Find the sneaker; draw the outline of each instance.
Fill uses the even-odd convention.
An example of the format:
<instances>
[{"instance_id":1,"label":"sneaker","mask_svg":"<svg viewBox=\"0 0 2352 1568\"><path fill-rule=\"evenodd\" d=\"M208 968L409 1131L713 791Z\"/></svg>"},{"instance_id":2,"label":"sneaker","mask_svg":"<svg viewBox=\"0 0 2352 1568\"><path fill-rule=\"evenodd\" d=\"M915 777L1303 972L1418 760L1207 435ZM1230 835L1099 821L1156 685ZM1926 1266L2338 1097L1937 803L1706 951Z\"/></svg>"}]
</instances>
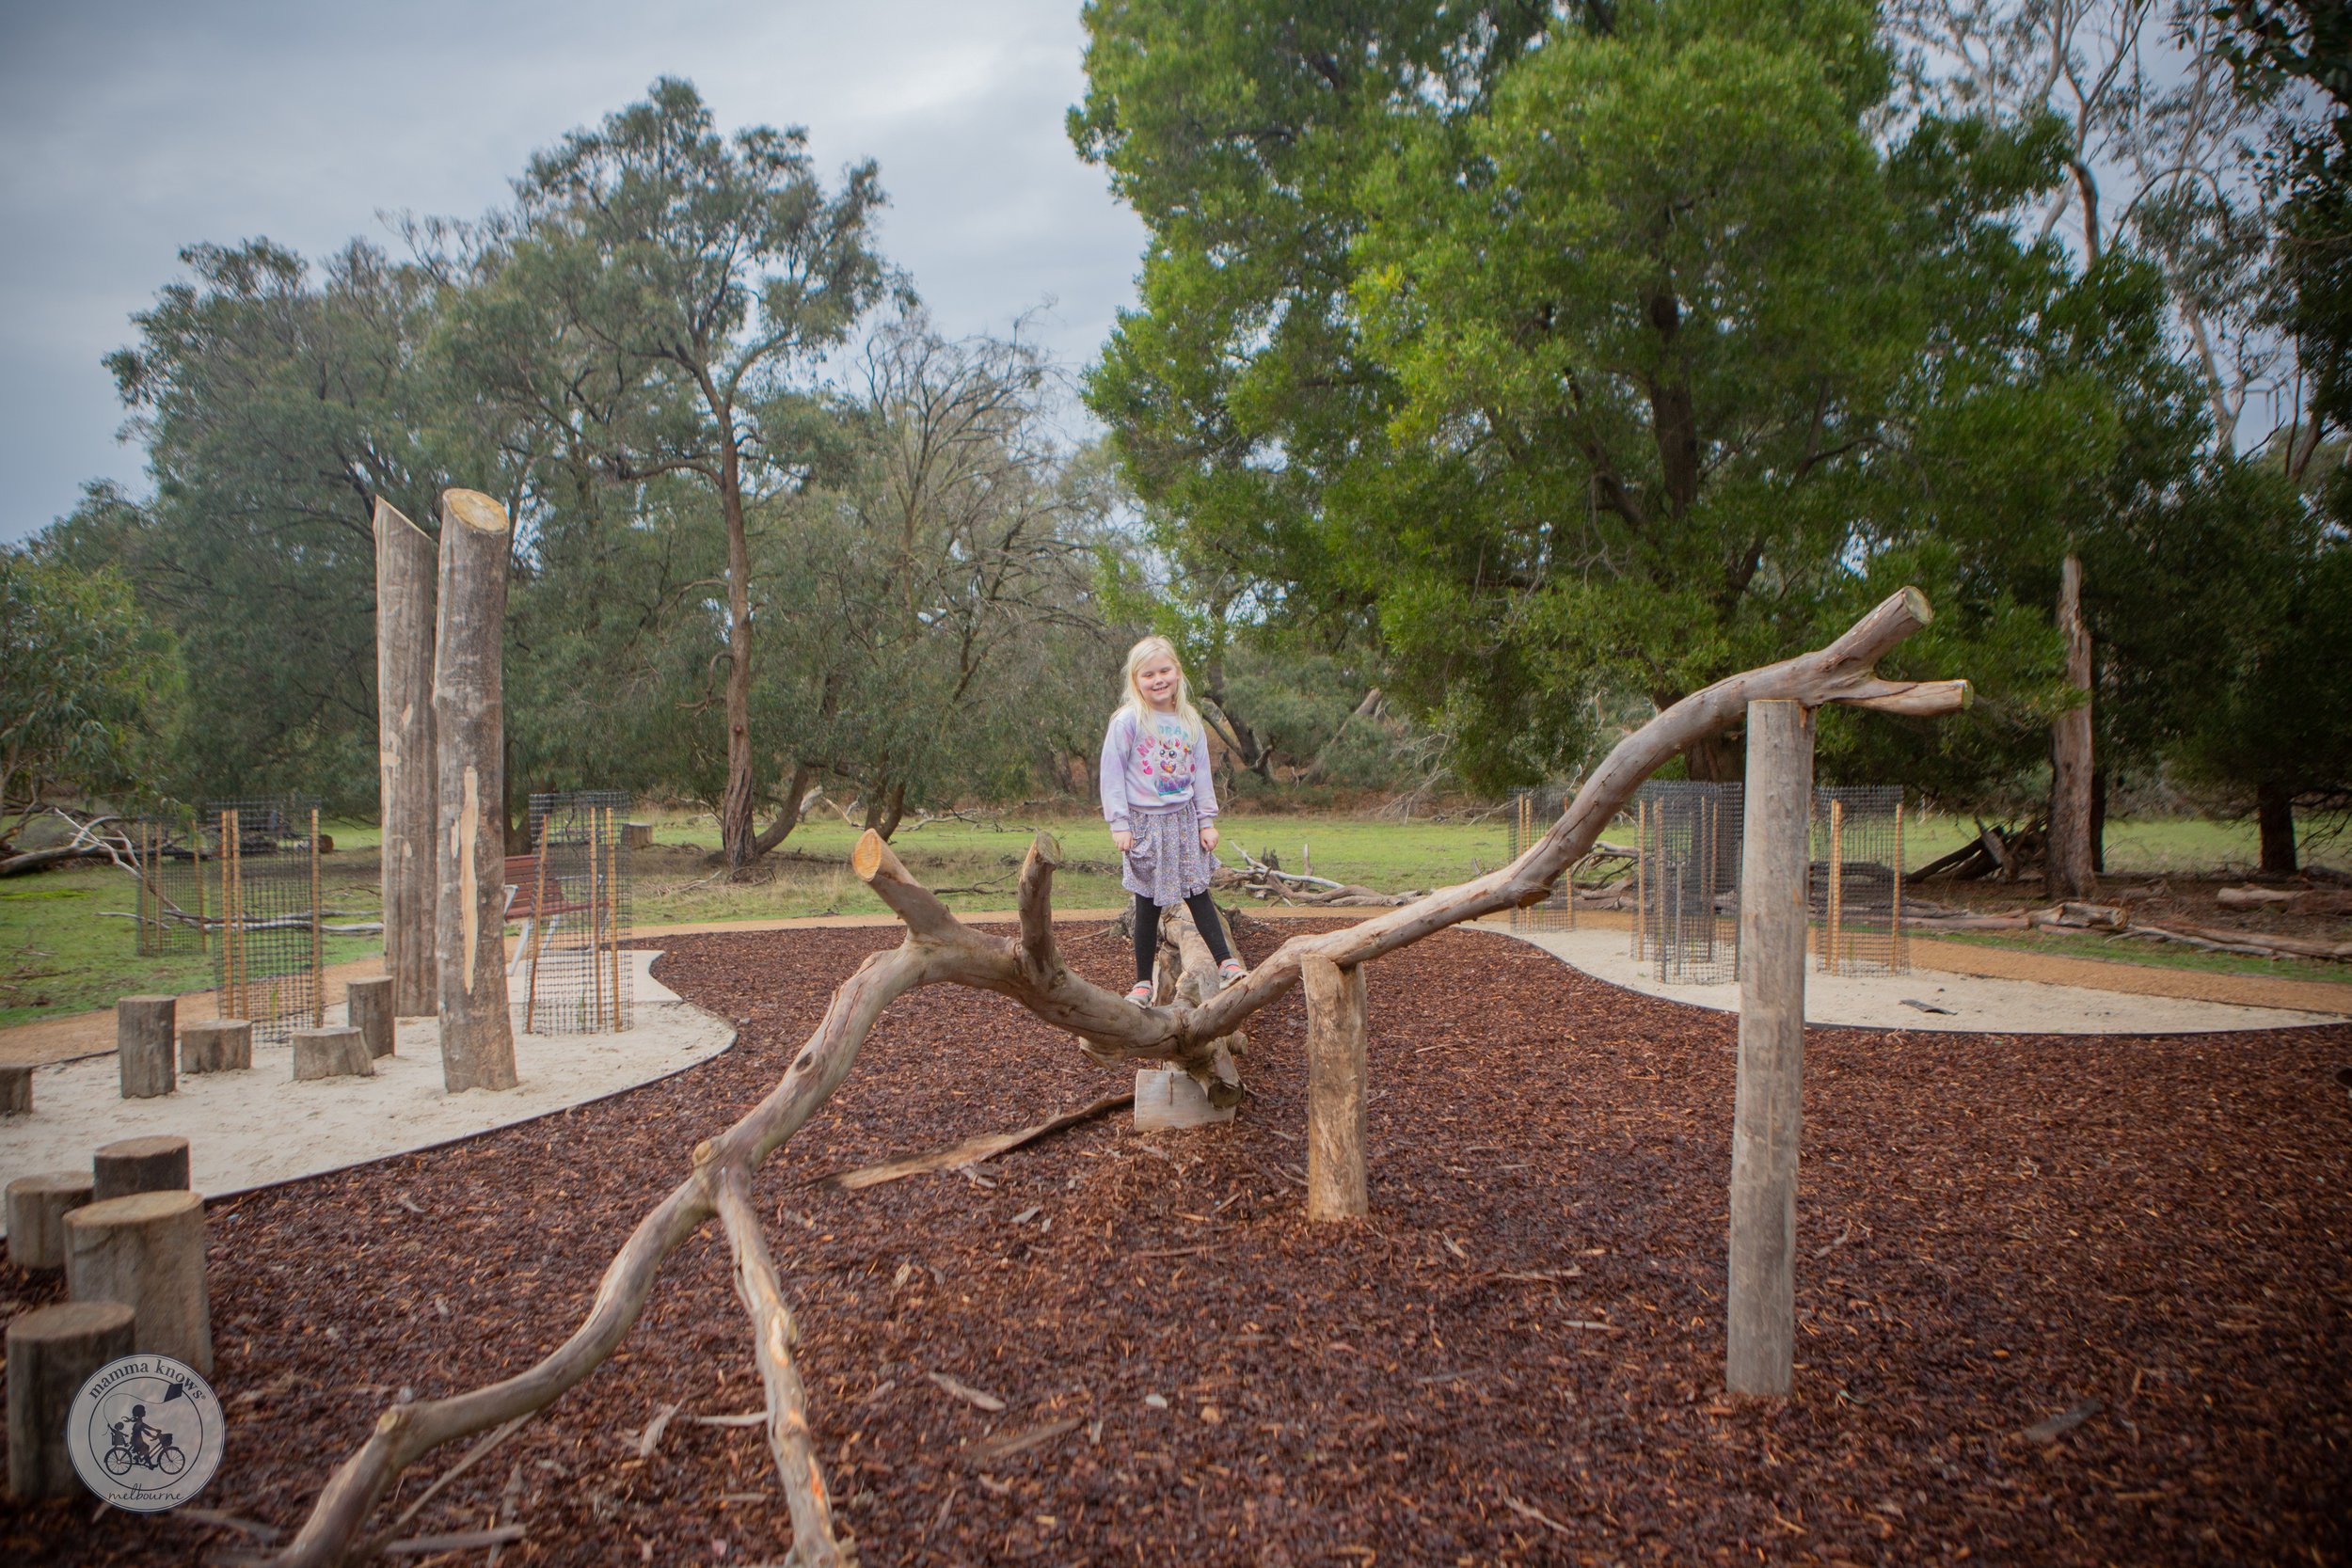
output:
<instances>
[{"instance_id":1,"label":"sneaker","mask_svg":"<svg viewBox=\"0 0 2352 1568\"><path fill-rule=\"evenodd\" d=\"M1236 958L1229 958L1220 963L1218 971L1221 985L1229 986L1246 977L1248 972L1245 965Z\"/></svg>"},{"instance_id":2,"label":"sneaker","mask_svg":"<svg viewBox=\"0 0 2352 1568\"><path fill-rule=\"evenodd\" d=\"M1131 987L1126 994L1129 1001L1139 1006L1149 1006L1154 990L1154 982L1148 980L1139 980Z\"/></svg>"}]
</instances>

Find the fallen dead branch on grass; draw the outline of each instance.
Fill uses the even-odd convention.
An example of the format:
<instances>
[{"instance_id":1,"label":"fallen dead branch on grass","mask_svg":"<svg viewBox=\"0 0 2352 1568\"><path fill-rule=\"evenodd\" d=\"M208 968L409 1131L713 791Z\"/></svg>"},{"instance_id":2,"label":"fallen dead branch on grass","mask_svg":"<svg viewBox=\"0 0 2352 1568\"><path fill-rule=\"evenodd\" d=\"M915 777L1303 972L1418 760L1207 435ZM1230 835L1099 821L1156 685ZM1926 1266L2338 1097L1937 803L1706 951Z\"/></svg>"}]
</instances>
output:
<instances>
[{"instance_id":1,"label":"fallen dead branch on grass","mask_svg":"<svg viewBox=\"0 0 2352 1568\"><path fill-rule=\"evenodd\" d=\"M821 1021L772 1091L728 1130L693 1146L684 1178L644 1216L607 1268L584 1321L551 1354L511 1378L448 1398L397 1402L379 1416L372 1434L330 1477L295 1538L273 1560L281 1568L319 1568L350 1560L369 1517L405 1468L442 1444L500 1425L509 1429L580 1383L615 1352L645 1307L662 1260L714 1217L723 1223L766 1395L765 1426L792 1521L791 1560L800 1568L833 1568L854 1561L817 1458L781 1276L748 1196L752 1175L818 1112L846 1077L881 1013L897 998L929 984L952 983L1008 995L1046 1023L1070 1031L1089 1058L1106 1065L1166 1060L1231 1093L1232 1046L1247 1019L1296 986L1309 958L1352 968L1467 920L1537 902L1588 850L1642 781L1677 754L1740 720L1755 700L1838 703L1914 716L1952 712L1967 703L1966 682L1898 682L1875 675L1875 661L1931 619L1925 598L1908 587L1881 604L1826 648L1719 681L1672 705L1616 746L1543 837L1507 866L1337 931L1292 938L1238 983L1215 990L1214 970L1194 974L1197 932L1181 936L1186 968L1167 1006L1141 1007L1071 973L1060 958L1052 921L1051 879L1062 856L1051 834L1037 833L1020 874L1018 933L1003 937L970 928L911 875L878 833L866 832L851 857L852 869L906 925L902 945L869 958L835 990ZM1579 1320L1568 1326L1613 1333L1611 1325Z\"/></svg>"}]
</instances>

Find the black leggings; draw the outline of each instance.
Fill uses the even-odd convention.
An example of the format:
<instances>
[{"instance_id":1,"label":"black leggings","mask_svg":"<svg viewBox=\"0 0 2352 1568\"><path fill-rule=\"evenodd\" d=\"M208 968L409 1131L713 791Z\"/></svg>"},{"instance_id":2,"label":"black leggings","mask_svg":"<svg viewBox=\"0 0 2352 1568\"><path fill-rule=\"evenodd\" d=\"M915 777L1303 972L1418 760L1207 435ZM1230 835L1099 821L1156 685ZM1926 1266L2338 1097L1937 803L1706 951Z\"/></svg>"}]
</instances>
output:
<instances>
[{"instance_id":1,"label":"black leggings","mask_svg":"<svg viewBox=\"0 0 2352 1568\"><path fill-rule=\"evenodd\" d=\"M1137 894L1134 908L1134 949L1138 980L1152 979L1161 909L1149 898ZM1231 958L1222 926L1208 893L1204 892L1188 896L1185 902L1196 925L1216 960L1221 965Z\"/></svg>"}]
</instances>

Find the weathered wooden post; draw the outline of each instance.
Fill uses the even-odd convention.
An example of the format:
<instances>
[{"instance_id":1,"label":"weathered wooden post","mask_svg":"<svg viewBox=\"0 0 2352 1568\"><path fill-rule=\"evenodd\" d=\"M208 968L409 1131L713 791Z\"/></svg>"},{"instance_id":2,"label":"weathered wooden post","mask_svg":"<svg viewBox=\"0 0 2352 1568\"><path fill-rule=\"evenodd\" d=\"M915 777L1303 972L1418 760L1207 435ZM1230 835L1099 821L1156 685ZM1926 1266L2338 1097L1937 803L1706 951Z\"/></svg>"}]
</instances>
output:
<instances>
[{"instance_id":1,"label":"weathered wooden post","mask_svg":"<svg viewBox=\"0 0 2352 1568\"><path fill-rule=\"evenodd\" d=\"M120 1140L99 1148L93 1158L93 1201L98 1202L146 1192L184 1190L190 1187L190 1147L188 1138L172 1135L155 1135Z\"/></svg>"},{"instance_id":2,"label":"weathered wooden post","mask_svg":"<svg viewBox=\"0 0 2352 1568\"><path fill-rule=\"evenodd\" d=\"M380 801L383 828L381 863L387 970L393 982L393 1010L404 1017L432 1014L438 1005L435 968L437 879L434 846L438 786L434 740L435 584L438 560L435 543L400 512L378 498L374 509L376 576Z\"/></svg>"},{"instance_id":3,"label":"weathered wooden post","mask_svg":"<svg viewBox=\"0 0 2352 1568\"><path fill-rule=\"evenodd\" d=\"M1343 967L1317 955L1302 961L1301 975L1309 1014L1308 1215L1315 1221L1360 1217L1369 1212L1364 1146L1368 1104L1367 1011L1365 985L1360 963Z\"/></svg>"},{"instance_id":4,"label":"weathered wooden post","mask_svg":"<svg viewBox=\"0 0 2352 1568\"><path fill-rule=\"evenodd\" d=\"M113 1302L72 1301L39 1307L14 1318L7 1327L8 1490L19 1500L84 1496L84 1489L66 1446L71 1407L84 1383L103 1367L135 1352L135 1313L131 1307Z\"/></svg>"},{"instance_id":5,"label":"weathered wooden post","mask_svg":"<svg viewBox=\"0 0 2352 1568\"><path fill-rule=\"evenodd\" d=\"M395 1053L396 1035L393 998L395 980L389 975L354 979L347 985L347 1018L350 1024L361 1032L370 1058L379 1058Z\"/></svg>"},{"instance_id":6,"label":"weathered wooden post","mask_svg":"<svg viewBox=\"0 0 2352 1568\"><path fill-rule=\"evenodd\" d=\"M167 1096L177 1087L173 1052L176 997L149 995L122 997L118 1002L118 1057L121 1099Z\"/></svg>"},{"instance_id":7,"label":"weathered wooden post","mask_svg":"<svg viewBox=\"0 0 2352 1568\"><path fill-rule=\"evenodd\" d=\"M68 1213L93 1201L93 1179L89 1172L55 1172L20 1177L7 1183L5 1208L10 1259L16 1266L29 1270L56 1270L65 1267L65 1218Z\"/></svg>"},{"instance_id":8,"label":"weathered wooden post","mask_svg":"<svg viewBox=\"0 0 2352 1568\"><path fill-rule=\"evenodd\" d=\"M453 488L444 492L433 695L436 759L438 780L437 931L437 1010L445 1085L449 1091L512 1088L518 1081L508 1006L503 935L504 798L503 794L502 635L511 543L509 518L498 501L478 492Z\"/></svg>"},{"instance_id":9,"label":"weathered wooden post","mask_svg":"<svg viewBox=\"0 0 2352 1568\"><path fill-rule=\"evenodd\" d=\"M68 1291L74 1301L116 1302L131 1307L135 1315L135 1350L175 1357L209 1377L214 1368L206 1280L202 1198L191 1191L142 1193L76 1209L65 1220Z\"/></svg>"},{"instance_id":10,"label":"weathered wooden post","mask_svg":"<svg viewBox=\"0 0 2352 1568\"><path fill-rule=\"evenodd\" d=\"M226 1019L190 1022L181 1028L181 1072L185 1075L248 1069L252 1067L252 1024L246 1020Z\"/></svg>"},{"instance_id":11,"label":"weathered wooden post","mask_svg":"<svg viewBox=\"0 0 2352 1568\"><path fill-rule=\"evenodd\" d=\"M31 1065L0 1066L0 1118L29 1116L33 1110L32 1069Z\"/></svg>"},{"instance_id":12,"label":"weathered wooden post","mask_svg":"<svg viewBox=\"0 0 2352 1568\"><path fill-rule=\"evenodd\" d=\"M1739 1048L1730 1196L1727 1387L1738 1394L1786 1395L1791 1387L1794 1323L1793 1283L1804 1038L1808 860L1814 747L1813 711L1799 701L1769 700L1748 705L1741 887Z\"/></svg>"}]
</instances>

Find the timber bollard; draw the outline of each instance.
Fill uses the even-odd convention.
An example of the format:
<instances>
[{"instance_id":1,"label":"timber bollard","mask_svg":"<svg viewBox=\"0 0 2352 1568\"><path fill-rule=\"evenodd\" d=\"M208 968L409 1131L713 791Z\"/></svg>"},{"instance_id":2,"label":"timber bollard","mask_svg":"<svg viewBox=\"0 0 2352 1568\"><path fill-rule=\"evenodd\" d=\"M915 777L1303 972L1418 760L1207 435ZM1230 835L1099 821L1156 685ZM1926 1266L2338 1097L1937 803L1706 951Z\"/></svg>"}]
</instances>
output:
<instances>
[{"instance_id":1,"label":"timber bollard","mask_svg":"<svg viewBox=\"0 0 2352 1568\"><path fill-rule=\"evenodd\" d=\"M118 1051L121 1099L151 1098L171 1094L176 1086L173 1050L176 997L145 995L121 997L118 1003Z\"/></svg>"},{"instance_id":2,"label":"timber bollard","mask_svg":"<svg viewBox=\"0 0 2352 1568\"><path fill-rule=\"evenodd\" d=\"M360 1030L347 1025L293 1030L290 1035L293 1050L293 1077L297 1082L342 1076L373 1076L373 1063Z\"/></svg>"},{"instance_id":3,"label":"timber bollard","mask_svg":"<svg viewBox=\"0 0 2352 1568\"><path fill-rule=\"evenodd\" d=\"M188 1189L190 1185L190 1147L188 1138L173 1135L155 1135L122 1140L99 1148L93 1159L93 1201L99 1202L140 1193Z\"/></svg>"},{"instance_id":4,"label":"timber bollard","mask_svg":"<svg viewBox=\"0 0 2352 1568\"><path fill-rule=\"evenodd\" d=\"M219 1020L187 1023L181 1031L181 1072L184 1075L248 1069L252 1067L252 1024L242 1020Z\"/></svg>"},{"instance_id":5,"label":"timber bollard","mask_svg":"<svg viewBox=\"0 0 2352 1568\"><path fill-rule=\"evenodd\" d=\"M1310 1220L1333 1220L1360 1217L1369 1213L1365 1147L1368 1099L1367 1003L1361 964L1343 968L1323 958L1311 955L1301 963L1301 977L1309 1013L1308 1046L1309 1077L1307 1210Z\"/></svg>"},{"instance_id":6,"label":"timber bollard","mask_svg":"<svg viewBox=\"0 0 2352 1568\"><path fill-rule=\"evenodd\" d=\"M173 1356L209 1377L214 1368L205 1268L204 1220L201 1197L191 1191L141 1193L75 1209L65 1219L69 1295L76 1302L115 1302L131 1307L135 1315L134 1351Z\"/></svg>"},{"instance_id":7,"label":"timber bollard","mask_svg":"<svg viewBox=\"0 0 2352 1568\"><path fill-rule=\"evenodd\" d=\"M64 1221L69 1212L93 1201L93 1180L88 1172L61 1172L24 1176L8 1182L6 1191L6 1217L10 1261L27 1270L55 1270L63 1268L66 1260Z\"/></svg>"},{"instance_id":8,"label":"timber bollard","mask_svg":"<svg viewBox=\"0 0 2352 1568\"><path fill-rule=\"evenodd\" d=\"M32 1080L32 1067L28 1065L0 1067L0 1118L29 1116L33 1109Z\"/></svg>"},{"instance_id":9,"label":"timber bollard","mask_svg":"<svg viewBox=\"0 0 2352 1568\"><path fill-rule=\"evenodd\" d=\"M350 980L347 989L347 1018L350 1025L360 1030L368 1053L372 1060L393 1054L396 1041L395 1022L392 1006L393 979L389 975Z\"/></svg>"},{"instance_id":10,"label":"timber bollard","mask_svg":"<svg viewBox=\"0 0 2352 1568\"><path fill-rule=\"evenodd\" d=\"M66 1445L71 1408L83 1385L102 1368L135 1352L135 1315L131 1307L113 1302L70 1301L36 1308L13 1319L7 1327L8 1490L19 1500L84 1497L84 1488Z\"/></svg>"}]
</instances>

